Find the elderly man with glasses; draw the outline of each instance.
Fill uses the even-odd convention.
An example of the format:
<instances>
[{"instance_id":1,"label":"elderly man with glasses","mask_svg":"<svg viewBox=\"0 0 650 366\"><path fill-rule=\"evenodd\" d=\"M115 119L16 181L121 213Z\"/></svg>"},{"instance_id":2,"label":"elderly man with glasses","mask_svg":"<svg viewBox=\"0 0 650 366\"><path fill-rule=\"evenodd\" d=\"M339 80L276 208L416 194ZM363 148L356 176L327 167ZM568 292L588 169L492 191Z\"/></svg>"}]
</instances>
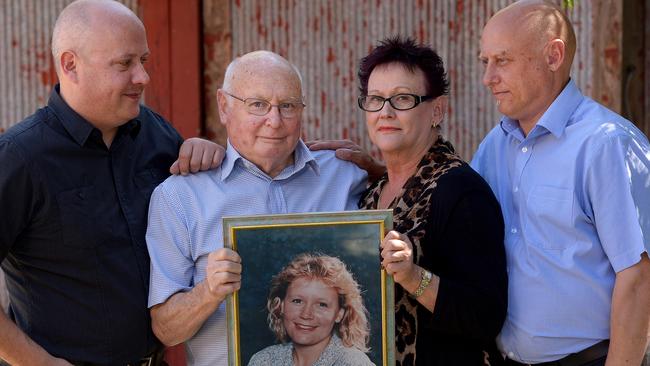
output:
<instances>
[{"instance_id":1,"label":"elderly man with glasses","mask_svg":"<svg viewBox=\"0 0 650 366\"><path fill-rule=\"evenodd\" d=\"M191 176L179 176L168 179L155 190L151 199L147 243L152 263L149 300L154 333L165 345L174 345L185 341L189 365L225 365L227 361L227 336L224 298L240 287L242 265L237 253L223 247L222 217L232 215L295 213L318 211L336 211L357 209L357 203L365 187L366 173L351 163L337 159L332 151L310 152L301 139L301 118L304 107L300 74L295 67L279 55L266 51L255 51L234 60L227 68L223 86L218 92L217 97L221 122L225 125L228 135L226 156L220 168Z\"/></svg>"}]
</instances>

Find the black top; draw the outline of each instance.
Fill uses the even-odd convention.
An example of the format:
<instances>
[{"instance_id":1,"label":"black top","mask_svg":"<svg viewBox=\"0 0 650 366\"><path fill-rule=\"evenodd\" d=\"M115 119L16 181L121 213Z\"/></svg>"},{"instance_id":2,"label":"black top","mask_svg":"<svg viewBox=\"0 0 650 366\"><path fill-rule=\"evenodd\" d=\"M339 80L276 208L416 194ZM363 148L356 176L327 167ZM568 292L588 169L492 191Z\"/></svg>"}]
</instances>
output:
<instances>
[{"instance_id":1,"label":"black top","mask_svg":"<svg viewBox=\"0 0 650 366\"><path fill-rule=\"evenodd\" d=\"M152 332L147 302L149 282L149 261L145 238L148 205L152 190L169 175L168 168L176 158L182 139L167 121L147 108L142 106L139 116L120 127L109 149L105 146L100 132L67 105L55 86L47 105L0 136L0 260L5 271L10 300L10 315L24 332L53 355L74 361L102 364L123 364L139 359L152 351L158 344Z\"/></svg>"},{"instance_id":2,"label":"black top","mask_svg":"<svg viewBox=\"0 0 650 366\"><path fill-rule=\"evenodd\" d=\"M494 341L505 319L507 307L507 280L504 241L504 225L500 207L489 186L472 168L457 157L449 143L439 139L420 162L418 173L407 181L399 198L390 205L394 212L394 226L397 231L406 234L413 243L415 262L441 278L433 314L420 304L399 285L395 285L396 311L396 351L397 365L484 365L484 351L489 352L491 365L502 364ZM382 186L388 179L386 175L371 187L362 201L362 208L376 208Z\"/></svg>"}]
</instances>

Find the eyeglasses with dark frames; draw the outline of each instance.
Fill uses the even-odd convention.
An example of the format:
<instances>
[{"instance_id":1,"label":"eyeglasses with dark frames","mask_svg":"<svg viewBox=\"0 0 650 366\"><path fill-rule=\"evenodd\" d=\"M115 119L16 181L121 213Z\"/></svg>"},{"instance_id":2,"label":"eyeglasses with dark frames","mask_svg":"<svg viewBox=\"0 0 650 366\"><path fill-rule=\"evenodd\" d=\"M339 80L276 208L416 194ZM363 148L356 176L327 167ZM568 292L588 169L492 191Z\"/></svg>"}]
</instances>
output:
<instances>
[{"instance_id":1,"label":"eyeglasses with dark frames","mask_svg":"<svg viewBox=\"0 0 650 366\"><path fill-rule=\"evenodd\" d=\"M358 104L361 109L368 112L376 112L381 110L384 106L386 101L388 101L392 108L402 111L413 109L421 103L429 100L436 99L430 95L420 96L415 94L405 93L400 93L387 98L374 95L366 95L358 97Z\"/></svg>"},{"instance_id":2,"label":"eyeglasses with dark frames","mask_svg":"<svg viewBox=\"0 0 650 366\"><path fill-rule=\"evenodd\" d=\"M304 102L284 102L274 105L264 99L254 98L242 98L229 93L230 92L222 91L227 95L244 103L245 106L248 113L259 116L263 116L269 113L272 107L277 107L282 118L295 118L301 113L305 106Z\"/></svg>"}]
</instances>

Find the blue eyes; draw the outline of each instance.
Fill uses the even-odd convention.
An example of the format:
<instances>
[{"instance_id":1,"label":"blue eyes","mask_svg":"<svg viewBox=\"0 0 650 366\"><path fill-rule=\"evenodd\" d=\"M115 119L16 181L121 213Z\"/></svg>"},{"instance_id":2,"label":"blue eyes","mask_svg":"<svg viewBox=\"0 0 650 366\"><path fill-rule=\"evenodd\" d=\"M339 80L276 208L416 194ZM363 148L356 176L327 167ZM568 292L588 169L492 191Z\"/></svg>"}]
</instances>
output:
<instances>
[{"instance_id":1,"label":"blue eyes","mask_svg":"<svg viewBox=\"0 0 650 366\"><path fill-rule=\"evenodd\" d=\"M304 303L302 299L301 299L295 298L297 299L292 299L290 302L294 304L302 304ZM319 302L318 305L319 307L324 308L328 308L329 306L329 304L324 302Z\"/></svg>"}]
</instances>

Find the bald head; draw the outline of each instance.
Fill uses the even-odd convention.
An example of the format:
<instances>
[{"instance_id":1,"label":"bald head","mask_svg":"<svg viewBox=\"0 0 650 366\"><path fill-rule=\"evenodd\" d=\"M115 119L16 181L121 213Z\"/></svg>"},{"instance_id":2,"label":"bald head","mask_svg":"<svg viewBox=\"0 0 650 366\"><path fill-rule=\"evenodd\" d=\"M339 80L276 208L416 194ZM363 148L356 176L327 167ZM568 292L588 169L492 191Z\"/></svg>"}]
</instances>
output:
<instances>
[{"instance_id":1,"label":"bald head","mask_svg":"<svg viewBox=\"0 0 650 366\"><path fill-rule=\"evenodd\" d=\"M576 40L571 24L561 8L552 3L540 0L522 0L514 3L498 12L488 22L481 33L480 53L479 57L484 65L483 84L489 88L493 94L500 112L512 119L517 120L525 135L530 131L567 84L570 78L570 71L575 51Z\"/></svg>"},{"instance_id":2,"label":"bald head","mask_svg":"<svg viewBox=\"0 0 650 366\"><path fill-rule=\"evenodd\" d=\"M140 20L129 8L114 0L77 0L66 7L60 14L55 24L52 37L52 53L55 60L59 59L62 53L69 50L79 53L83 53L91 43L100 41L95 37L109 34L119 27L126 24L138 26L144 31L144 26ZM60 65L55 61L57 74L60 70Z\"/></svg>"},{"instance_id":3,"label":"bald head","mask_svg":"<svg viewBox=\"0 0 650 366\"><path fill-rule=\"evenodd\" d=\"M564 42L565 48L564 61L561 70L568 77L576 48L576 37L571 23L562 9L557 5L551 2L542 0L520 0L497 12L488 22L485 26L486 30L491 27L497 28L506 34L515 35L528 45L541 50L552 40L558 39Z\"/></svg>"},{"instance_id":4,"label":"bald head","mask_svg":"<svg viewBox=\"0 0 650 366\"><path fill-rule=\"evenodd\" d=\"M235 92L242 87L242 83L248 82L251 78L255 79L259 82L266 80L270 82L289 83L293 83L297 82L299 89L300 95L302 95L302 78L297 68L283 57L273 52L262 50L248 53L233 60L227 68L224 77L223 89L228 91Z\"/></svg>"}]
</instances>

